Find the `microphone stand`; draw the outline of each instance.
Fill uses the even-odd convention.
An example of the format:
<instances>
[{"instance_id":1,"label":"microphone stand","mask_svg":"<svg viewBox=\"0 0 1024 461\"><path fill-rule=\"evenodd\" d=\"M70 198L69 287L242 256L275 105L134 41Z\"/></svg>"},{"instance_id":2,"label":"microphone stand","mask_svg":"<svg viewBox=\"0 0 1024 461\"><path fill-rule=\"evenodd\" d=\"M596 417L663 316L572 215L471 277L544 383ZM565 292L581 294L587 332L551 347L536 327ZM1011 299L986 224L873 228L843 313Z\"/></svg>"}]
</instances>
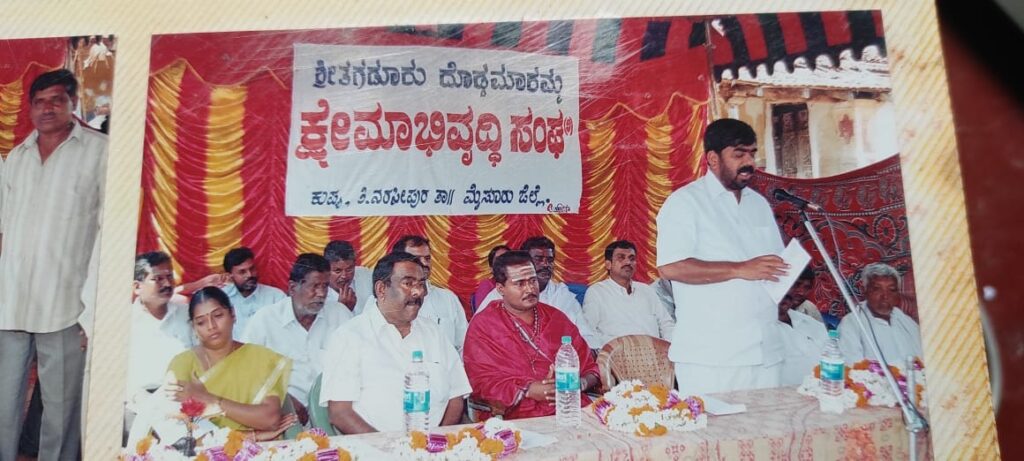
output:
<instances>
[{"instance_id":1,"label":"microphone stand","mask_svg":"<svg viewBox=\"0 0 1024 461\"><path fill-rule=\"evenodd\" d=\"M909 459L913 461L917 459L917 435L928 430L929 426L927 421L912 402L913 398L909 399L900 390L897 382L891 372L888 364L883 356L873 335L869 333L860 314L862 309L853 300L842 277L832 262L818 234L806 213L805 209L801 206L800 211L803 222L817 249L822 256L829 271L841 293L848 308L855 318L862 335L866 338L871 350L879 360L884 375L889 386L899 402L910 441L909 450ZM908 394L916 396L916 390L908 386ZM909 369L908 375L914 373L913 369Z\"/></svg>"}]
</instances>

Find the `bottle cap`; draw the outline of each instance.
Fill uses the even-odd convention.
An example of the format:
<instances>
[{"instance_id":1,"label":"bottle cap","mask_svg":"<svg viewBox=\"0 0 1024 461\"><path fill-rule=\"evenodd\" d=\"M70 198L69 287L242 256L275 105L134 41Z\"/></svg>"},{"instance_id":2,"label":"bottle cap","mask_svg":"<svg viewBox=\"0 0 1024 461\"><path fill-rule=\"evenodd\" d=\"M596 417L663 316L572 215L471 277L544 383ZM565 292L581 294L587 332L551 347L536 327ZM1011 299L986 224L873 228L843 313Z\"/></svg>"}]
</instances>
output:
<instances>
[{"instance_id":1,"label":"bottle cap","mask_svg":"<svg viewBox=\"0 0 1024 461\"><path fill-rule=\"evenodd\" d=\"M828 330L828 335L830 339L839 339L839 333L837 329L830 329L832 330Z\"/></svg>"},{"instance_id":2,"label":"bottle cap","mask_svg":"<svg viewBox=\"0 0 1024 461\"><path fill-rule=\"evenodd\" d=\"M571 336L564 336L561 338L561 342L564 346L564 344L570 344L572 340Z\"/></svg>"},{"instance_id":3,"label":"bottle cap","mask_svg":"<svg viewBox=\"0 0 1024 461\"><path fill-rule=\"evenodd\" d=\"M418 350L414 350L412 353L412 357L413 361L422 361L423 359L423 355L422 351Z\"/></svg>"}]
</instances>

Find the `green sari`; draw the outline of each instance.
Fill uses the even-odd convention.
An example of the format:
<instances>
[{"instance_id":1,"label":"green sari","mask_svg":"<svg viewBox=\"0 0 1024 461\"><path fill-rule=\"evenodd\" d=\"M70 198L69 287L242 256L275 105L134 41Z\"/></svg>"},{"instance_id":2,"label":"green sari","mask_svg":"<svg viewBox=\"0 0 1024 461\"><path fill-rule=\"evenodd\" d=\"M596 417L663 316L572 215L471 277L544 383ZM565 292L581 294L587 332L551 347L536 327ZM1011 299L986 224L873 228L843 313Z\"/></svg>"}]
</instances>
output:
<instances>
[{"instance_id":1,"label":"green sari","mask_svg":"<svg viewBox=\"0 0 1024 461\"><path fill-rule=\"evenodd\" d=\"M183 352L174 357L168 368L179 381L188 381L199 375L199 381L204 384L208 392L224 399L246 404L259 404L268 396L277 396L283 405L285 401L291 368L291 360L264 347L253 344L245 344L207 370L203 370L200 360L193 350ZM211 422L219 427L227 427L239 430L248 430L249 428L225 416L211 418Z\"/></svg>"}]
</instances>

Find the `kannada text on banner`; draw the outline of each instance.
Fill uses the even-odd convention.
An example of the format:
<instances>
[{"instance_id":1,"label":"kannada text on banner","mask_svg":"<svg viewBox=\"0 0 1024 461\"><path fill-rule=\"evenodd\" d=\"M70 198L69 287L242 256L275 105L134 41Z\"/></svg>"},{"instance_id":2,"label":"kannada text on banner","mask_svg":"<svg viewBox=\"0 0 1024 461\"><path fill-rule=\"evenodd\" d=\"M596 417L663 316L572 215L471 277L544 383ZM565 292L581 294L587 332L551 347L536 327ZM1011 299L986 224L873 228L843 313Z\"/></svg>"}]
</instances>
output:
<instances>
[{"instance_id":1,"label":"kannada text on banner","mask_svg":"<svg viewBox=\"0 0 1024 461\"><path fill-rule=\"evenodd\" d=\"M446 215L578 213L582 182L579 136L579 64L574 57L503 51L414 46L405 47L296 44L286 185L286 214L293 216Z\"/></svg>"}]
</instances>

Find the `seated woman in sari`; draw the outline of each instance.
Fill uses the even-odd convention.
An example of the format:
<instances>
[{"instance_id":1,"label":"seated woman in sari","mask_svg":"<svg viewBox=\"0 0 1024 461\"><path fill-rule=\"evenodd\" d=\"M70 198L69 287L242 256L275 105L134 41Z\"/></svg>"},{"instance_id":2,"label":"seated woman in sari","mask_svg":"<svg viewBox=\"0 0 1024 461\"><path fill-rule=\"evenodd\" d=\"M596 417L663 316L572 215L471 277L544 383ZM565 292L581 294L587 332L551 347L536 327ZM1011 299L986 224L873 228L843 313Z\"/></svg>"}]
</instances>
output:
<instances>
[{"instance_id":1,"label":"seated woman in sari","mask_svg":"<svg viewBox=\"0 0 1024 461\"><path fill-rule=\"evenodd\" d=\"M286 429L298 421L294 413L282 416L282 405L286 396L291 364L289 359L259 345L241 343L231 338L235 318L229 298L217 287L206 287L193 294L189 306L189 319L201 344L174 357L168 369L174 374L178 382L167 390L180 402L190 398L203 402L208 406L216 404L222 411L221 415L210 420L216 426L251 432L259 440L275 439Z\"/></svg>"}]
</instances>

